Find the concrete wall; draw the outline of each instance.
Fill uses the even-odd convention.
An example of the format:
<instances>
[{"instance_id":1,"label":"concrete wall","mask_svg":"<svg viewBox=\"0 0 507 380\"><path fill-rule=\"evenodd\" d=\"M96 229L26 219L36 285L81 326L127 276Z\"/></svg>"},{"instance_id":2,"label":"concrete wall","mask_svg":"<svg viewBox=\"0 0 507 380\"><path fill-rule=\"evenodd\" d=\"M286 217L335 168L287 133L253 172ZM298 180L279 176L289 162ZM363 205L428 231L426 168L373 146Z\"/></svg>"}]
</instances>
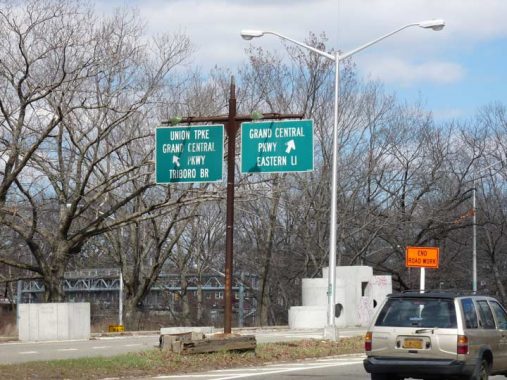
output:
<instances>
[{"instance_id":1,"label":"concrete wall","mask_svg":"<svg viewBox=\"0 0 507 380\"><path fill-rule=\"evenodd\" d=\"M366 266L341 266L336 268L336 285L335 292L337 304L342 304L342 315L334 320L337 328L360 326L364 327L368 325L376 309L388 294L392 292L392 285L391 276L373 276L373 268ZM323 278L307 279L302 279L302 306L293 307L289 308L289 328L321 328L327 326L327 310L328 268L323 268Z\"/></svg>"},{"instance_id":2,"label":"concrete wall","mask_svg":"<svg viewBox=\"0 0 507 380\"><path fill-rule=\"evenodd\" d=\"M307 306L321 306L326 305L327 300L327 296L328 278L302 278L302 305Z\"/></svg>"},{"instance_id":3,"label":"concrete wall","mask_svg":"<svg viewBox=\"0 0 507 380\"><path fill-rule=\"evenodd\" d=\"M302 304L306 306L318 306L327 305L327 300L328 278L314 278L312 279L302 279ZM345 282L341 279L337 279L336 282L335 298L338 303L343 303L345 299Z\"/></svg>"},{"instance_id":4,"label":"concrete wall","mask_svg":"<svg viewBox=\"0 0 507 380\"><path fill-rule=\"evenodd\" d=\"M19 341L73 340L76 339L90 339L90 303L39 303L37 304L19 304Z\"/></svg>"},{"instance_id":5,"label":"concrete wall","mask_svg":"<svg viewBox=\"0 0 507 380\"><path fill-rule=\"evenodd\" d=\"M302 306L298 308L311 307L317 307L305 314L305 310L292 307L289 310L289 328L309 328L326 326L327 320L327 300L328 278L318 278L308 279L302 279ZM345 292L345 282L340 279L336 279L335 298L337 304L341 304L344 309L346 301ZM339 318L335 318L335 323L337 327L346 327L346 317L342 314ZM321 310L324 310L324 316L317 315ZM322 318L324 318L322 326ZM314 326L317 322L318 326Z\"/></svg>"},{"instance_id":6,"label":"concrete wall","mask_svg":"<svg viewBox=\"0 0 507 380\"><path fill-rule=\"evenodd\" d=\"M289 328L293 329L300 328L321 328L327 325L327 306L296 306L289 309Z\"/></svg>"},{"instance_id":7,"label":"concrete wall","mask_svg":"<svg viewBox=\"0 0 507 380\"><path fill-rule=\"evenodd\" d=\"M336 277L341 279L345 284L345 290L344 311L346 320L348 326L363 326L362 321L364 318L359 315L362 295L362 283L367 283L373 278L373 271L372 267L364 266L349 266L343 267L336 267Z\"/></svg>"},{"instance_id":8,"label":"concrete wall","mask_svg":"<svg viewBox=\"0 0 507 380\"><path fill-rule=\"evenodd\" d=\"M365 296L371 298L374 311L377 309L388 294L392 293L392 277L388 275L381 276L373 276L366 288Z\"/></svg>"}]
</instances>

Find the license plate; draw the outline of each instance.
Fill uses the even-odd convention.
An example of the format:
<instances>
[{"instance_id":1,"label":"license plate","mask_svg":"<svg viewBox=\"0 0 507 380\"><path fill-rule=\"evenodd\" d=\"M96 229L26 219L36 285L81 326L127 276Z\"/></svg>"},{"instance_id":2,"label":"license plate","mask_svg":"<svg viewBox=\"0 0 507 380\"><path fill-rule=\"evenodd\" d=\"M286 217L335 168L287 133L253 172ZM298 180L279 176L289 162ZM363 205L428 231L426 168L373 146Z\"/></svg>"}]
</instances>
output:
<instances>
[{"instance_id":1,"label":"license plate","mask_svg":"<svg viewBox=\"0 0 507 380\"><path fill-rule=\"evenodd\" d=\"M403 348L408 349L422 349L423 347L423 340L421 339L405 339L403 342Z\"/></svg>"}]
</instances>

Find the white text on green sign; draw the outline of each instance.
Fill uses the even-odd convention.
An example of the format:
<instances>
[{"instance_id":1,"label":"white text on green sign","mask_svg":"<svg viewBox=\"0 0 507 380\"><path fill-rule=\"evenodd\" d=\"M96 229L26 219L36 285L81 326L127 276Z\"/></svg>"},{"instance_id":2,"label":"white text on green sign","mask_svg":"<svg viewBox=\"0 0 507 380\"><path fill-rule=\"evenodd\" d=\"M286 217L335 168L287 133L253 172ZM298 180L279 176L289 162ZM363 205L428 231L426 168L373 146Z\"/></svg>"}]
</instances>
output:
<instances>
[{"instance_id":1,"label":"white text on green sign","mask_svg":"<svg viewBox=\"0 0 507 380\"><path fill-rule=\"evenodd\" d=\"M313 120L286 120L282 121L242 123L241 128L241 173L305 172L313 170Z\"/></svg>"},{"instance_id":2,"label":"white text on green sign","mask_svg":"<svg viewBox=\"0 0 507 380\"><path fill-rule=\"evenodd\" d=\"M221 181L223 177L223 159L224 125L207 125L205 126L167 127L157 128L156 133L156 183L211 182Z\"/></svg>"}]
</instances>

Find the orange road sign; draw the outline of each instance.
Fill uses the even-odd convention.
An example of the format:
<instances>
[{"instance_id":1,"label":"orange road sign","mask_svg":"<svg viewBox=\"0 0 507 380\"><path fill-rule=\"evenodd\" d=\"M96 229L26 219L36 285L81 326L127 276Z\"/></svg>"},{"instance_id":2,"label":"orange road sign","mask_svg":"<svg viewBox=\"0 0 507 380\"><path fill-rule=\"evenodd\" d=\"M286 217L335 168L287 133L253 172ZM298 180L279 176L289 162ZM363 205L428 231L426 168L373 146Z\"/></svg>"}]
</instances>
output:
<instances>
[{"instance_id":1,"label":"orange road sign","mask_svg":"<svg viewBox=\"0 0 507 380\"><path fill-rule=\"evenodd\" d=\"M408 246L406 249L406 267L432 268L437 269L439 266L439 247L412 247Z\"/></svg>"}]
</instances>

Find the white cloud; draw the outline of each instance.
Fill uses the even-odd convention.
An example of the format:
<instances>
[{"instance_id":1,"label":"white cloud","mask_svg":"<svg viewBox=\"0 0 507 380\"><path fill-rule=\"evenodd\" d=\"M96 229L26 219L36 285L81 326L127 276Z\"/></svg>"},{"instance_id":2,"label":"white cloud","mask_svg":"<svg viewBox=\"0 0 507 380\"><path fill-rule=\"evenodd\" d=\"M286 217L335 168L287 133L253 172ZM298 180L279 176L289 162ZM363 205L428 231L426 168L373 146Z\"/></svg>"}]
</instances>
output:
<instances>
[{"instance_id":1,"label":"white cloud","mask_svg":"<svg viewBox=\"0 0 507 380\"><path fill-rule=\"evenodd\" d=\"M153 28L160 30L169 30L182 27L193 33L211 38L229 30L237 30L253 27L272 29L293 34L295 38L305 36L308 31L320 32L325 31L333 38L337 36L342 45L355 44L369 39L404 24L434 18L444 18L448 21L447 35L470 39L474 41L497 36L507 36L507 24L504 20L507 13L507 1L503 0L331 0L285 1L234 0L136 0L128 3L137 6Z\"/></svg>"},{"instance_id":2,"label":"white cloud","mask_svg":"<svg viewBox=\"0 0 507 380\"><path fill-rule=\"evenodd\" d=\"M234 67L245 60L244 49L249 45L238 36L241 29L274 30L298 40L304 40L310 31L317 33L325 32L329 38L329 46L347 51L405 24L435 18L444 18L447 23L446 29L439 32L410 28L353 57L364 71L385 81L402 84L406 86L427 81L446 84L460 81L471 68L466 68L466 62L453 62L461 51L473 52L479 44L495 39L507 39L507 0L277 0L129 0L127 4L136 6L145 19L151 32L185 32L190 36L197 50L193 62L207 69L216 65ZM273 51L282 47L279 40L271 35L250 42ZM126 1L97 0L99 8L117 5Z\"/></svg>"},{"instance_id":3,"label":"white cloud","mask_svg":"<svg viewBox=\"0 0 507 380\"><path fill-rule=\"evenodd\" d=\"M507 24L504 19L507 14L507 1L502 0L367 0L340 0L341 8L339 17L340 25L339 30L342 41L346 44L368 40L375 36L407 23L436 18L444 18L448 25L439 40L446 44L453 40L460 40L466 44L476 43L491 38L505 38L507 34ZM396 37L399 41L410 42L415 38L420 39L434 38L431 34L417 33L403 33Z\"/></svg>"},{"instance_id":4,"label":"white cloud","mask_svg":"<svg viewBox=\"0 0 507 380\"><path fill-rule=\"evenodd\" d=\"M377 79L387 83L406 86L423 83L444 84L456 83L464 78L465 74L465 69L456 63L433 60L420 63L412 63L396 58L384 58L378 57L373 59L369 59L359 66L363 73L368 74L374 79Z\"/></svg>"}]
</instances>

